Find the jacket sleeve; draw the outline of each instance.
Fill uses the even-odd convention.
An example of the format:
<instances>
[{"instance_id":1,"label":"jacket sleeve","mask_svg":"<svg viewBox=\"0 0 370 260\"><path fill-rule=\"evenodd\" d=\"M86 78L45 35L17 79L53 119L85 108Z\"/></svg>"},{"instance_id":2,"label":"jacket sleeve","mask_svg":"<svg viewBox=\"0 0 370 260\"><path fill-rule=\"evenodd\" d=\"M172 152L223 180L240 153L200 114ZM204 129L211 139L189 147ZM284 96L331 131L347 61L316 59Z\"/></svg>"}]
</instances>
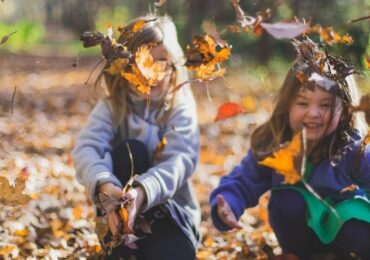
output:
<instances>
[{"instance_id":1,"label":"jacket sleeve","mask_svg":"<svg viewBox=\"0 0 370 260\"><path fill-rule=\"evenodd\" d=\"M367 144L364 149L363 155L361 160L360 163L360 169L354 176L356 183L363 189L370 193L370 144Z\"/></svg>"},{"instance_id":2,"label":"jacket sleeve","mask_svg":"<svg viewBox=\"0 0 370 260\"><path fill-rule=\"evenodd\" d=\"M141 211L145 211L154 206L162 203L173 196L179 188L185 184L193 172L199 157L199 131L195 103L192 94L190 93L186 99L173 107L168 118L164 131L164 137L166 137L167 143L160 155L160 159L146 172L140 175L136 178L135 182L142 185L146 193L146 202Z\"/></svg>"},{"instance_id":3,"label":"jacket sleeve","mask_svg":"<svg viewBox=\"0 0 370 260\"><path fill-rule=\"evenodd\" d=\"M211 215L215 227L221 231L230 230L230 227L223 223L217 213L217 195L220 194L224 197L226 201L230 206L237 219L241 216L246 208L255 206L258 202L260 196L269 189L271 188L271 177L272 170L266 167L258 165L254 156L249 152L243 159L240 164L235 167L228 175L221 178L219 185L210 195Z\"/></svg>"},{"instance_id":4,"label":"jacket sleeve","mask_svg":"<svg viewBox=\"0 0 370 260\"><path fill-rule=\"evenodd\" d=\"M106 101L101 100L98 103L90 114L88 119L87 126L82 130L77 139L73 154L74 163L76 171L76 177L79 183L83 185L87 190L90 199L94 202L96 202L96 189L97 185L109 182L121 187L121 184L112 172L112 167L111 150L112 152L111 142L117 130L112 125L111 113L108 105Z\"/></svg>"}]
</instances>

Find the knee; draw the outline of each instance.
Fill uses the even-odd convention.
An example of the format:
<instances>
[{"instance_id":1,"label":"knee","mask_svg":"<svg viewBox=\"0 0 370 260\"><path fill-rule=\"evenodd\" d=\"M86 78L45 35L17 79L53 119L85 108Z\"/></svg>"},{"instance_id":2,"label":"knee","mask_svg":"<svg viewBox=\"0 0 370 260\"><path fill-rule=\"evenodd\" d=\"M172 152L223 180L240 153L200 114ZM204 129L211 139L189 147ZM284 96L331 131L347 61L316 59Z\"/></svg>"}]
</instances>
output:
<instances>
[{"instance_id":1,"label":"knee","mask_svg":"<svg viewBox=\"0 0 370 260\"><path fill-rule=\"evenodd\" d=\"M299 219L305 220L306 209L305 202L302 196L299 192L292 190L283 190L277 191L272 193L268 207L269 211L270 219L274 219L280 222L285 223L295 223Z\"/></svg>"},{"instance_id":2,"label":"knee","mask_svg":"<svg viewBox=\"0 0 370 260\"><path fill-rule=\"evenodd\" d=\"M361 221L354 219L352 219L343 224L342 228L337 235L333 243L334 247L339 250L344 250L351 251L363 257L366 256L365 260L366 259L370 259L370 224L366 222Z\"/></svg>"}]
</instances>

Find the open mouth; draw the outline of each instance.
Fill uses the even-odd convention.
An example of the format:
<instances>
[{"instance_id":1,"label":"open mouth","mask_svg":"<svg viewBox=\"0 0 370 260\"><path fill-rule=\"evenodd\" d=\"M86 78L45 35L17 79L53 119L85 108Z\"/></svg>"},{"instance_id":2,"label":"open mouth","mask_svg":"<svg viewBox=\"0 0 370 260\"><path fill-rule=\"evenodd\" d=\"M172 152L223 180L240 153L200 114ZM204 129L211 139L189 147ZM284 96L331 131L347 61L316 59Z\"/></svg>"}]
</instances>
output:
<instances>
[{"instance_id":1,"label":"open mouth","mask_svg":"<svg viewBox=\"0 0 370 260\"><path fill-rule=\"evenodd\" d=\"M318 123L303 123L303 125L306 129L310 130L314 130L318 129L322 127L322 124Z\"/></svg>"}]
</instances>

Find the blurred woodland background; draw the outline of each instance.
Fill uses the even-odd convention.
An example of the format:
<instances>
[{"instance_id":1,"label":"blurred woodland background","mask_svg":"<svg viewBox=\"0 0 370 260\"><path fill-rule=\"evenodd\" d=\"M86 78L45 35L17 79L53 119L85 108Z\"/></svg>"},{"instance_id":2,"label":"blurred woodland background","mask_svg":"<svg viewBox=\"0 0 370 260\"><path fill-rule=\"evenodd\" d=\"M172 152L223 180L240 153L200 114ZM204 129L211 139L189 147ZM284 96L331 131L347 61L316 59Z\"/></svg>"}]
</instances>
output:
<instances>
[{"instance_id":1,"label":"blurred woodland background","mask_svg":"<svg viewBox=\"0 0 370 260\"><path fill-rule=\"evenodd\" d=\"M178 28L179 41L185 50L194 35L204 35L203 26L205 21L215 25L222 39L226 40L232 47L231 58L226 62L227 70L226 76L207 85L195 84L192 87L197 99L201 131L201 158L193 179L202 208L202 242L197 255L197 259L271 259L282 252L268 224L266 209L268 194L262 198L259 206L246 211L243 217L244 229L227 233L217 232L212 226L209 216L208 195L221 176L228 173L248 149L250 134L256 125L266 120L273 107L273 98L295 56L289 39L277 40L267 33L257 34L253 32L232 32L229 26L236 23L236 15L230 0L168 0L163 6L155 7L153 0L0 0L0 37L10 35L8 40L0 45L0 175L12 181L23 175L27 179L25 190L31 197L28 203L21 205L3 205L0 181L0 259L24 258L33 259L69 259L82 258L97 259L101 257L102 252L94 232L94 211L85 196L83 188L74 179L73 163L70 154L79 131L84 124L96 98L92 90L92 84L97 73L92 69L101 56L100 47L84 49L79 39L82 32L89 31L99 31L106 34L106 24L110 23L115 28L121 25L127 25L132 18L152 12L171 15ZM353 44L334 43L329 49L335 54L341 56L362 70L363 74L357 78L364 93L369 91L369 72L366 57L370 57L370 19L350 23L349 21L370 15L370 0L239 0L246 15L254 16L257 12L270 8L271 14L270 23L290 21L295 17L326 27L331 27L341 35L349 34L353 39ZM243 105L246 112L236 117L218 122L214 121L219 105L230 100ZM315 41L320 41L320 35L310 35ZM91 72L93 77L87 81Z\"/></svg>"}]
</instances>

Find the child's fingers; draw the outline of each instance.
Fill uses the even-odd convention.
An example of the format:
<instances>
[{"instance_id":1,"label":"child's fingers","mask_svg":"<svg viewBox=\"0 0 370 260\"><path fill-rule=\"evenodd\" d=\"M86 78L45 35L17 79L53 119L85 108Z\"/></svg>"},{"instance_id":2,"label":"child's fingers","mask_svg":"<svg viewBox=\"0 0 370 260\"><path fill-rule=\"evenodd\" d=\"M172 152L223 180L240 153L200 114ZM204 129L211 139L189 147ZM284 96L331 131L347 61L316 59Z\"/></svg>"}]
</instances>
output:
<instances>
[{"instance_id":1,"label":"child's fingers","mask_svg":"<svg viewBox=\"0 0 370 260\"><path fill-rule=\"evenodd\" d=\"M111 212L110 214L109 212L107 216L108 220L108 224L112 234L113 234L114 237L117 233L117 229L119 221L118 218L117 214L115 212Z\"/></svg>"},{"instance_id":2,"label":"child's fingers","mask_svg":"<svg viewBox=\"0 0 370 260\"><path fill-rule=\"evenodd\" d=\"M224 197L220 194L218 194L216 198L217 200L217 205L220 207L224 207L225 205L225 201Z\"/></svg>"}]
</instances>

